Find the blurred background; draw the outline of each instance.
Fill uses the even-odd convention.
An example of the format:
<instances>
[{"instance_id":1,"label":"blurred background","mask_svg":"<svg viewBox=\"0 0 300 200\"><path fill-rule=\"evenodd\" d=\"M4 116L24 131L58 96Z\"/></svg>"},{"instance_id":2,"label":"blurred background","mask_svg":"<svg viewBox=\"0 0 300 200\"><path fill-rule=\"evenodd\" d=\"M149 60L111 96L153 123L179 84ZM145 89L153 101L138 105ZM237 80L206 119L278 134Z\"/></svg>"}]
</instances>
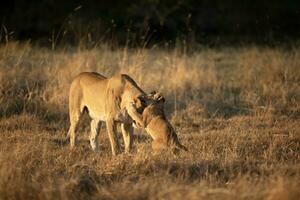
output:
<instances>
[{"instance_id":1,"label":"blurred background","mask_svg":"<svg viewBox=\"0 0 300 200\"><path fill-rule=\"evenodd\" d=\"M284 199L299 200L300 193L300 0L147 0L114 0L1 0L0 8L0 199L39 199L43 200L60 199L179 199L266 199L271 200ZM180 142L189 148L189 153L182 152L177 157L166 153L151 155L151 137L141 130L136 130L133 153L112 157L108 135L105 127L101 128L100 139L100 154L93 153L89 143L90 119L86 114L80 122L78 133L78 145L71 151L66 136L69 125L69 89L73 78L83 71L94 71L108 77L118 73L125 73L131 76L144 91L148 93L154 90L162 92L166 100L165 105L166 116L178 134ZM123 149L123 140L119 138Z\"/></svg>"},{"instance_id":2,"label":"blurred background","mask_svg":"<svg viewBox=\"0 0 300 200\"><path fill-rule=\"evenodd\" d=\"M7 0L1 2L0 12L1 38L2 42L9 39L24 40L31 40L43 45L50 45L54 42L75 45L80 42L91 46L104 41L114 41L121 45L127 43L149 45L155 44L170 45L175 44L177 40L189 43L197 43L214 46L219 45L247 44L251 43L268 45L281 44L294 44L300 37L300 1L294 0L170 0L116 0L112 1L100 0Z\"/></svg>"}]
</instances>

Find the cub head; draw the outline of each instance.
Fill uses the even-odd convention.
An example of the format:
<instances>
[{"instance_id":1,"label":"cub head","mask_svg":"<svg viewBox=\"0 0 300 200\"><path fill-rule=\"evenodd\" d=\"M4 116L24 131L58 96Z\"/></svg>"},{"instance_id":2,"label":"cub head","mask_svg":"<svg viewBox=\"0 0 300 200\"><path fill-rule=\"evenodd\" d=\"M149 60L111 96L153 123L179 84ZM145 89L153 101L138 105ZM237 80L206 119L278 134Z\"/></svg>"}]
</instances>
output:
<instances>
[{"instance_id":1,"label":"cub head","mask_svg":"<svg viewBox=\"0 0 300 200\"><path fill-rule=\"evenodd\" d=\"M148 97L148 103L147 110L156 110L156 113L162 113L160 114L164 115L164 109L165 99L161 92L152 91L147 97Z\"/></svg>"},{"instance_id":2,"label":"cub head","mask_svg":"<svg viewBox=\"0 0 300 200\"><path fill-rule=\"evenodd\" d=\"M148 93L148 98L154 102L156 103L163 102L161 103L165 102L165 98L163 96L160 92L152 91L149 95Z\"/></svg>"},{"instance_id":3,"label":"cub head","mask_svg":"<svg viewBox=\"0 0 300 200\"><path fill-rule=\"evenodd\" d=\"M134 103L138 113L141 114L143 113L145 109L149 110L150 108L152 109L159 110L163 110L164 106L165 99L160 92L152 91L150 94L146 95L142 94L135 97L134 99Z\"/></svg>"}]
</instances>

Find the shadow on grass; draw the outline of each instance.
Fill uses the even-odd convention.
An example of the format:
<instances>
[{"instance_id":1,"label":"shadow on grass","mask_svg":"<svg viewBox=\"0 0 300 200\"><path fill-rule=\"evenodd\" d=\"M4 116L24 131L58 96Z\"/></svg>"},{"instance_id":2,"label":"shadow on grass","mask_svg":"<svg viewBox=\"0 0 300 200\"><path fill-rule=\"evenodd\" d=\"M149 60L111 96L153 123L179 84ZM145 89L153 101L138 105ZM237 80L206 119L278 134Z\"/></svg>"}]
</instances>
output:
<instances>
[{"instance_id":1,"label":"shadow on grass","mask_svg":"<svg viewBox=\"0 0 300 200\"><path fill-rule=\"evenodd\" d=\"M234 179L241 175L249 175L253 177L255 176L259 176L264 172L260 171L260 170L257 162L244 162L240 161L238 162L234 162L229 165L225 166L217 163L211 162L206 162L182 165L175 163L168 165L168 169L167 172L169 176L176 179L180 179L188 182L195 181L200 181L204 178L206 180L213 177L214 178L225 183Z\"/></svg>"},{"instance_id":2,"label":"shadow on grass","mask_svg":"<svg viewBox=\"0 0 300 200\"><path fill-rule=\"evenodd\" d=\"M217 180L220 183L225 184L232 181L241 176L246 176L255 177L263 175L267 175L259 167L258 163L235 162L223 167L220 163L210 161L206 162L206 161L198 163L185 164L159 160L150 165L147 165L143 162L137 165L133 165L129 162L122 165L122 169L118 169L110 173L104 172L97 172L90 166L76 166L76 181L72 186L71 190L79 194L84 194L93 195L97 193L96 190L97 187L109 187L113 185L122 183L131 184L138 184L145 181L157 187L161 187L159 179L153 177L159 177L167 181L178 183L189 183L193 182Z\"/></svg>"},{"instance_id":3,"label":"shadow on grass","mask_svg":"<svg viewBox=\"0 0 300 200\"><path fill-rule=\"evenodd\" d=\"M67 139L60 139L54 138L56 139L51 139L50 142L55 145L58 146L62 147L60 146L66 146L70 144L69 139L65 138Z\"/></svg>"},{"instance_id":4,"label":"shadow on grass","mask_svg":"<svg viewBox=\"0 0 300 200\"><path fill-rule=\"evenodd\" d=\"M221 87L219 88L211 87L200 88L200 89L196 91L187 89L180 93L177 98L178 99L175 103L175 95L171 95L167 96L168 101L166 103L166 109L167 113L174 113L176 109L179 111L186 110L190 104L196 103L204 111L200 114L204 117L210 118L214 117L223 118L227 119L239 115L249 115L251 111L251 105L247 104L242 98L242 89L234 87ZM193 112L197 110L190 110Z\"/></svg>"},{"instance_id":5,"label":"shadow on grass","mask_svg":"<svg viewBox=\"0 0 300 200\"><path fill-rule=\"evenodd\" d=\"M242 88L232 87L220 87L216 92L216 88L212 88L207 87L209 88L203 88L205 89L199 91L200 103L204 106L205 110L205 114L209 117L220 117L228 119L229 118L239 115L249 115L250 113L250 109L251 109L249 105L247 105L241 97L242 93Z\"/></svg>"}]
</instances>

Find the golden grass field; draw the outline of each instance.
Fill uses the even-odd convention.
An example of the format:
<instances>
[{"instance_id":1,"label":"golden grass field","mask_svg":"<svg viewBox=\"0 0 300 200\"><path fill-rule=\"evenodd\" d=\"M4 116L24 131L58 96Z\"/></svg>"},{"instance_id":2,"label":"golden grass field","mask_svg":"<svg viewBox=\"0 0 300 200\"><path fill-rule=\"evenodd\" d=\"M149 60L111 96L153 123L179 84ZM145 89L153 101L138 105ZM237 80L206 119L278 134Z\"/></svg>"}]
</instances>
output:
<instances>
[{"instance_id":1,"label":"golden grass field","mask_svg":"<svg viewBox=\"0 0 300 200\"><path fill-rule=\"evenodd\" d=\"M28 43L9 42L0 47L0 199L236 199L300 199L300 48L272 48L252 46L243 47L203 48L187 52L182 48L167 49L121 48L113 50L104 44L92 49L74 48L64 48L52 50L35 46ZM108 137L104 127L100 134L101 154L95 154L91 149L88 142L89 128L89 118L85 116L78 131L79 145L71 151L69 143L64 140L69 126L68 111L68 92L71 81L77 74L84 71L95 71L107 76L120 72L129 74L147 92L154 90L161 91L166 98L166 112L170 121L176 129L181 142L189 148L189 152L183 152L176 156L170 154L152 155L151 150L151 138L142 130L135 131L134 151L130 154L121 154L112 158Z\"/></svg>"}]
</instances>

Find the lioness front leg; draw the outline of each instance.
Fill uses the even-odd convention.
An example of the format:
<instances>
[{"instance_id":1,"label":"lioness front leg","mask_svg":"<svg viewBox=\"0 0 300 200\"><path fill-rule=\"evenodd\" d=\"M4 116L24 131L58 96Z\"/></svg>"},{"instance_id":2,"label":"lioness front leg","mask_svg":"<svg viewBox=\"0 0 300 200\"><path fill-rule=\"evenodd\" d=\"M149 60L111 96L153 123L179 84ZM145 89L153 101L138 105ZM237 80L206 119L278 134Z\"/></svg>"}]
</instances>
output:
<instances>
[{"instance_id":1,"label":"lioness front leg","mask_svg":"<svg viewBox=\"0 0 300 200\"><path fill-rule=\"evenodd\" d=\"M109 135L110 143L111 143L112 155L117 155L119 151L119 143L118 139L116 135L116 125L114 121L115 120L110 119L106 121L106 125L108 134Z\"/></svg>"},{"instance_id":2,"label":"lioness front leg","mask_svg":"<svg viewBox=\"0 0 300 200\"><path fill-rule=\"evenodd\" d=\"M93 151L98 152L99 152L99 138L98 140L99 133L101 126L101 122L99 122L99 120L92 119L91 124L90 142L91 148L92 146Z\"/></svg>"},{"instance_id":3,"label":"lioness front leg","mask_svg":"<svg viewBox=\"0 0 300 200\"><path fill-rule=\"evenodd\" d=\"M137 124L139 128L143 128L144 126L141 114L140 115L137 111L136 105L134 103L130 103L127 107L127 111L129 115L135 122Z\"/></svg>"},{"instance_id":4,"label":"lioness front leg","mask_svg":"<svg viewBox=\"0 0 300 200\"><path fill-rule=\"evenodd\" d=\"M125 152L128 153L129 153L132 147L133 137L133 129L132 124L123 124L122 122L121 127L121 129L124 141L125 147Z\"/></svg>"}]
</instances>

